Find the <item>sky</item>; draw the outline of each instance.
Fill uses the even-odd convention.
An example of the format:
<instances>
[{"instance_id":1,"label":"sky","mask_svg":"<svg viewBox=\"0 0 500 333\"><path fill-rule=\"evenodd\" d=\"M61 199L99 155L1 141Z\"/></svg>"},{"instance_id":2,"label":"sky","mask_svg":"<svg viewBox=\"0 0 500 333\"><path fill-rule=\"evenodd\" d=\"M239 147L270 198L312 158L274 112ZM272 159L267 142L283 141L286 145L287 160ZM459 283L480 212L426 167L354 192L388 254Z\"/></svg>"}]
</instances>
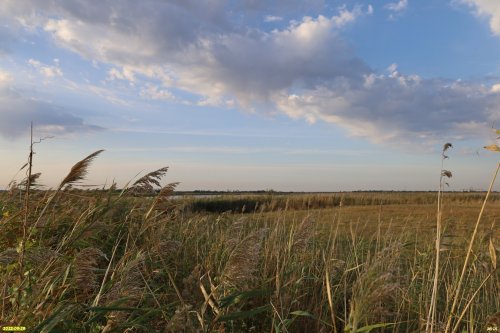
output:
<instances>
[{"instance_id":1,"label":"sky","mask_svg":"<svg viewBox=\"0 0 500 333\"><path fill-rule=\"evenodd\" d=\"M25 171L18 172L28 157L30 125L33 121L35 143L34 172L42 172L40 182L50 188L62 180L73 164L96 150L106 149L91 166L86 184L104 186L116 181L120 187L148 172L169 165L165 182L180 182L178 189L317 191L381 190L435 190L439 184L442 145L447 142L454 144L443 166L454 174L448 186L452 190L486 189L500 156L482 148L497 141L493 129L500 121L500 0L374 0L370 1L330 0L1 0L0 11L0 188L5 188L12 179L22 180Z\"/></svg>"}]
</instances>

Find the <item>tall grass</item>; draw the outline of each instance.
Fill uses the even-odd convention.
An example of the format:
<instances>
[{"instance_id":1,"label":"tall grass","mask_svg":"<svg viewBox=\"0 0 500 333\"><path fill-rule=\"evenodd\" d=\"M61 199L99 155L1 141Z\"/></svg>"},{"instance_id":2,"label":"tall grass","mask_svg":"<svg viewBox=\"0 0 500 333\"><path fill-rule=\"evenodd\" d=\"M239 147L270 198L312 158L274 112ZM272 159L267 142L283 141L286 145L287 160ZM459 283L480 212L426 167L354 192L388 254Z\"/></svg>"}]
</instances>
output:
<instances>
[{"instance_id":1,"label":"tall grass","mask_svg":"<svg viewBox=\"0 0 500 333\"><path fill-rule=\"evenodd\" d=\"M416 332L425 330L430 304L435 304L434 329L476 332L485 329L500 308L500 278L497 271L498 233L495 223L500 208L496 201L482 211L480 225L470 224L481 204L462 195L447 197L443 210L443 237L440 251L439 288L435 288L435 203L427 200L427 194L374 194L342 194L325 196L253 197L255 207L212 213L193 208L193 200L168 200L176 183L161 186L166 169L146 185L142 181L136 184L149 191L162 187L159 196L152 199L139 195L134 185L118 193L115 187L93 192L78 191L59 186L55 191L31 190L26 205L26 188L13 188L0 196L2 215L0 222L0 315L2 325L25 325L30 332ZM87 156L84 171L88 170L95 153ZM235 198L224 198L206 199L231 202ZM21 243L24 248L24 260L20 265ZM366 206L355 206L363 202L373 204ZM23 234L24 220L28 232ZM450 317L453 325L445 325ZM473 232L475 241L469 241Z\"/></svg>"}]
</instances>

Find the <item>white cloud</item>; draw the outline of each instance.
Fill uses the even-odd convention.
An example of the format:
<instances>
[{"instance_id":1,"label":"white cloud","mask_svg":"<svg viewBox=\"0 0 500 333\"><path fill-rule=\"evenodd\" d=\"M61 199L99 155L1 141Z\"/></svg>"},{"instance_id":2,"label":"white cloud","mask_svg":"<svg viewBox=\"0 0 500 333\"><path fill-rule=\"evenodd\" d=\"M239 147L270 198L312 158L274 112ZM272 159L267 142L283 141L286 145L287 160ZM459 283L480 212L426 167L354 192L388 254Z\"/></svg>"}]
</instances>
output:
<instances>
[{"instance_id":1,"label":"white cloud","mask_svg":"<svg viewBox=\"0 0 500 333\"><path fill-rule=\"evenodd\" d=\"M283 17L279 16L269 15L267 15L264 20L266 21L264 22L278 22L283 20Z\"/></svg>"},{"instance_id":2,"label":"white cloud","mask_svg":"<svg viewBox=\"0 0 500 333\"><path fill-rule=\"evenodd\" d=\"M10 73L1 69L0 70L0 88L4 87L11 83L12 81L12 77Z\"/></svg>"},{"instance_id":3,"label":"white cloud","mask_svg":"<svg viewBox=\"0 0 500 333\"><path fill-rule=\"evenodd\" d=\"M72 84L71 89L77 91L86 92L90 92L105 99L110 102L117 105L125 106L129 106L132 104L127 100L122 98L117 94L115 90L91 84L84 84L82 85L69 81L67 82Z\"/></svg>"},{"instance_id":4,"label":"white cloud","mask_svg":"<svg viewBox=\"0 0 500 333\"><path fill-rule=\"evenodd\" d=\"M446 137L460 138L478 136L492 122L500 117L500 95L491 93L485 86L452 81L429 79L422 79L417 76L404 76L397 72L394 67L390 75L366 76L364 85L331 82L328 86L322 86L304 91L299 95L278 94L274 97L278 107L291 117L314 121L321 120L336 124L347 129L352 135L367 138L374 142L382 143L411 144L418 142L422 145L432 145Z\"/></svg>"},{"instance_id":5,"label":"white cloud","mask_svg":"<svg viewBox=\"0 0 500 333\"><path fill-rule=\"evenodd\" d=\"M491 88L491 92L496 93L500 93L500 84L494 84Z\"/></svg>"},{"instance_id":6,"label":"white cloud","mask_svg":"<svg viewBox=\"0 0 500 333\"><path fill-rule=\"evenodd\" d=\"M59 61L58 59L54 59L55 66L52 66L44 64L43 65L40 61L33 59L29 59L28 62L29 65L38 70L40 74L41 74L47 78L53 78L59 76L63 76L63 72L59 66Z\"/></svg>"},{"instance_id":7,"label":"white cloud","mask_svg":"<svg viewBox=\"0 0 500 333\"><path fill-rule=\"evenodd\" d=\"M464 0L462 1L476 8L477 14L489 18L490 27L493 33L500 36L500 1L496 0Z\"/></svg>"},{"instance_id":8,"label":"white cloud","mask_svg":"<svg viewBox=\"0 0 500 333\"><path fill-rule=\"evenodd\" d=\"M338 29L351 22L360 14L359 10L352 11L342 10L337 16L329 17L320 16L316 18L305 17L299 22L293 22L283 30L275 30L269 33L261 32L243 35L234 33L207 40L202 49L197 50L198 59L193 65L178 67L176 84L187 90L196 91L216 102L224 100L227 95L236 96L240 105L248 106L252 102L265 102L273 91L289 88L293 86L313 85L317 82L337 76L354 77L369 69L361 60L356 58L339 36Z\"/></svg>"},{"instance_id":9,"label":"white cloud","mask_svg":"<svg viewBox=\"0 0 500 333\"><path fill-rule=\"evenodd\" d=\"M395 12L400 12L404 10L408 7L408 0L400 0L400 1L393 3L389 3L384 6L385 9Z\"/></svg>"},{"instance_id":10,"label":"white cloud","mask_svg":"<svg viewBox=\"0 0 500 333\"><path fill-rule=\"evenodd\" d=\"M342 30L363 16L373 12L373 7L340 8L335 16L305 16L281 29L266 32L255 27L241 26L231 23L229 6L224 0L184 1L123 0L114 2L90 1L86 2L24 1L5 0L9 9L7 17L23 18L43 28L59 46L70 50L87 59L111 66L108 76L108 80L125 80L135 83L142 97L169 101L176 100L173 91L182 90L199 96L198 105L218 105L267 112L281 112L293 118L303 119L308 122L325 121L347 129L352 135L365 137L376 142L417 142L428 145L448 136L471 135L471 126L477 128L499 117L500 97L493 86L489 88L474 83L435 79L423 79L415 75L402 75L393 64L385 75L372 70L342 38ZM403 0L386 7L389 11L400 12L409 4ZM254 5L264 6L264 13L280 13L267 7L265 1L256 1ZM37 68L47 65L33 63Z\"/></svg>"},{"instance_id":11,"label":"white cloud","mask_svg":"<svg viewBox=\"0 0 500 333\"><path fill-rule=\"evenodd\" d=\"M130 84L134 84L136 80L134 72L134 70L129 67L125 66L120 70L116 68L113 68L108 71L108 74L107 79L110 80L126 80L130 82Z\"/></svg>"},{"instance_id":12,"label":"white cloud","mask_svg":"<svg viewBox=\"0 0 500 333\"><path fill-rule=\"evenodd\" d=\"M163 100L170 101L175 100L175 96L169 91L165 89L162 89L157 86L150 84L148 84L146 88L142 89L140 93L140 96L147 99L159 100Z\"/></svg>"},{"instance_id":13,"label":"white cloud","mask_svg":"<svg viewBox=\"0 0 500 333\"><path fill-rule=\"evenodd\" d=\"M332 17L332 21L334 22L337 27L341 27L356 20L357 18L363 14L362 7L360 6L355 6L352 11L348 10L345 6L340 8L339 13L337 16ZM371 14L372 10L371 6L369 6L367 10L367 14Z\"/></svg>"}]
</instances>

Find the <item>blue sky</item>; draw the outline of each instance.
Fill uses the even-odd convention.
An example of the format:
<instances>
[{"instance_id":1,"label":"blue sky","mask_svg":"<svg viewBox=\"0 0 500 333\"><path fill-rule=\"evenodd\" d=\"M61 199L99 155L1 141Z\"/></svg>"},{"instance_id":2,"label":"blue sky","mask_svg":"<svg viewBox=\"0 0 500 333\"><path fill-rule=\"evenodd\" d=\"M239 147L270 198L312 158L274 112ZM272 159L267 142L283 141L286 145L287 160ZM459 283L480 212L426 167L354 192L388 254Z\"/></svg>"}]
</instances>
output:
<instances>
[{"instance_id":1,"label":"blue sky","mask_svg":"<svg viewBox=\"0 0 500 333\"><path fill-rule=\"evenodd\" d=\"M454 173L450 189L484 189L499 157L481 148L496 141L491 128L500 121L500 4L497 0L396 0L392 1L254 0L120 1L4 0L0 5L0 161L0 187L5 187L26 161L30 120L34 122L36 138L51 137L36 146L35 171L42 172L41 183L55 186L75 162L97 149L107 149L92 165L88 183L100 185L116 180L121 186L139 174L170 165L167 181L181 181L180 189L246 190L267 189L305 191L370 190L374 189L435 190L440 168L440 149L446 141L455 145L445 166Z\"/></svg>"}]
</instances>

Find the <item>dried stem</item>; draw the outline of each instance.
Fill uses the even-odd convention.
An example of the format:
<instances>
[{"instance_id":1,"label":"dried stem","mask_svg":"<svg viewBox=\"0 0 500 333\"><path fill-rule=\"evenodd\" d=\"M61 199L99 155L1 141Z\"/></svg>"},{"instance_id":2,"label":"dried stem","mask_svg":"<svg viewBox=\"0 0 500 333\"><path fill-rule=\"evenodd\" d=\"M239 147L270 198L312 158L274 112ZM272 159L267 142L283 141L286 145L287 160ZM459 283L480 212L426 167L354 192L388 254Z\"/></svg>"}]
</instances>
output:
<instances>
[{"instance_id":1,"label":"dried stem","mask_svg":"<svg viewBox=\"0 0 500 333\"><path fill-rule=\"evenodd\" d=\"M500 163L498 163L497 167L484 200L472 235L470 240L469 245L462 269L461 273L455 293L453 302L452 307L448 316L445 332L449 332L451 327L451 323L455 309L457 305L461 288L469 260L472 252L472 248L478 229L487 201L491 192L497 176L500 169Z\"/></svg>"},{"instance_id":2,"label":"dried stem","mask_svg":"<svg viewBox=\"0 0 500 333\"><path fill-rule=\"evenodd\" d=\"M452 175L450 171L444 169L444 160L448 158L448 156L444 154L449 148L453 148L451 143L446 143L443 147L441 158L441 169L437 202L436 231L436 236L435 247L436 251L435 262L435 267L431 300L431 306L430 304L426 325L426 332L433 333L436 314L436 309L438 289L438 284L440 261L440 253L441 249L440 246L441 242L442 222L442 196L444 181L444 177L450 178Z\"/></svg>"}]
</instances>

